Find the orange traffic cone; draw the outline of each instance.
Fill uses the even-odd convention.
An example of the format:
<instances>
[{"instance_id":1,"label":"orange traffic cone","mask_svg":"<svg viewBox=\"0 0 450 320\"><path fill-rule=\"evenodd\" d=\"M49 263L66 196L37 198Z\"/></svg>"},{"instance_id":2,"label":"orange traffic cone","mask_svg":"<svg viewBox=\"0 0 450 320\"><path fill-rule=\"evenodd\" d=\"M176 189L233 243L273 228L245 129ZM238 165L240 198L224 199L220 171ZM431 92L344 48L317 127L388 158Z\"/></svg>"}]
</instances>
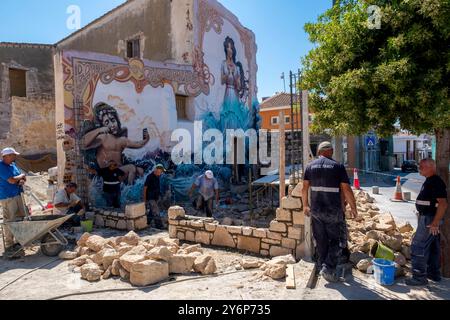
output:
<instances>
[{"instance_id":1,"label":"orange traffic cone","mask_svg":"<svg viewBox=\"0 0 450 320\"><path fill-rule=\"evenodd\" d=\"M395 201L403 202L404 201L403 196L401 185L401 180L400 176L397 176L396 189L394 193L394 197L390 200Z\"/></svg>"},{"instance_id":2,"label":"orange traffic cone","mask_svg":"<svg viewBox=\"0 0 450 320\"><path fill-rule=\"evenodd\" d=\"M354 187L356 190L360 190L361 189L358 175L357 169L354 169Z\"/></svg>"}]
</instances>

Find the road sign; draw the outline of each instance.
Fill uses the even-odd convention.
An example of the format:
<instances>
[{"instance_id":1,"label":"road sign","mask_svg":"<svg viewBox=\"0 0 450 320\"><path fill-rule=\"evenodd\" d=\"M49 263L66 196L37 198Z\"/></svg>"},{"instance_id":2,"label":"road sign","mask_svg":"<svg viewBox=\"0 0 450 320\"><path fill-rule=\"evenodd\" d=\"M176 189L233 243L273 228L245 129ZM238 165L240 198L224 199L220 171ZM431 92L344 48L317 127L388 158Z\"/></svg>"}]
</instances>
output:
<instances>
[{"instance_id":1,"label":"road sign","mask_svg":"<svg viewBox=\"0 0 450 320\"><path fill-rule=\"evenodd\" d=\"M366 146L371 147L375 146L376 142L376 140L375 136L366 136Z\"/></svg>"}]
</instances>

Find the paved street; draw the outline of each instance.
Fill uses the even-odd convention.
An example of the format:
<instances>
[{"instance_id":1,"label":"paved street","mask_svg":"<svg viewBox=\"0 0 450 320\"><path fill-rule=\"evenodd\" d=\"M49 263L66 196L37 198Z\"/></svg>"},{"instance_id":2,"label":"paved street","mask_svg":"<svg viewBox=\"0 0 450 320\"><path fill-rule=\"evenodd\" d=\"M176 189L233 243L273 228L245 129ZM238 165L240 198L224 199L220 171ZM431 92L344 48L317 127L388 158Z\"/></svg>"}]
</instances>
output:
<instances>
[{"instance_id":1,"label":"paved street","mask_svg":"<svg viewBox=\"0 0 450 320\"><path fill-rule=\"evenodd\" d=\"M363 190L367 192L376 199L378 205L382 211L389 212L393 215L397 222L409 221L414 228L417 227L417 221L415 205L415 200L420 191L422 185L425 180L419 173L403 173L398 169L386 173L360 174L361 184ZM391 201L396 189L396 177L401 176L402 190L404 192L411 192L411 201L405 202L395 202ZM374 185L379 187L380 194L376 195L372 191Z\"/></svg>"}]
</instances>

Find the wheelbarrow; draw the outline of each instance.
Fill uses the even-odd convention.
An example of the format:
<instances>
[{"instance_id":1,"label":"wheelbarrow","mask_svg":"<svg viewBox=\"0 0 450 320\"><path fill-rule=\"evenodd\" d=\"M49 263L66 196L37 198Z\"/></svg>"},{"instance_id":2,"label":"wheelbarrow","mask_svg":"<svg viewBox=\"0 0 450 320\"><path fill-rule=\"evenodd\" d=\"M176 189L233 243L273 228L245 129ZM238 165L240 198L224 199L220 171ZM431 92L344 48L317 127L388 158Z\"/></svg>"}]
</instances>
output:
<instances>
[{"instance_id":1,"label":"wheelbarrow","mask_svg":"<svg viewBox=\"0 0 450 320\"><path fill-rule=\"evenodd\" d=\"M44 255L52 257L58 255L65 247L68 243L67 239L64 236L58 229L61 225L73 216L73 215L47 215L27 216L24 221L10 222L5 222L1 225L3 229L8 228L13 235L15 239L20 245L20 249L13 253L11 257L15 257L24 249L35 246L40 246L41 250ZM3 244L5 240L3 234Z\"/></svg>"}]
</instances>

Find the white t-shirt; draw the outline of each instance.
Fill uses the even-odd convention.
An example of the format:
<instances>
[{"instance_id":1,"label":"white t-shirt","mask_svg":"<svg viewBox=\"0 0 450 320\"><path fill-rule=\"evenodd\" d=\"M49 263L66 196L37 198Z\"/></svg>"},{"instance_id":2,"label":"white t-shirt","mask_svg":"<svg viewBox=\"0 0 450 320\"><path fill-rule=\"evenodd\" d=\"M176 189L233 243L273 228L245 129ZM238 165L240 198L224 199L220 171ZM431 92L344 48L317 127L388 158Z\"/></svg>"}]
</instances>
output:
<instances>
[{"instance_id":1,"label":"white t-shirt","mask_svg":"<svg viewBox=\"0 0 450 320\"><path fill-rule=\"evenodd\" d=\"M75 194L75 193L70 194L70 199L65 189L61 189L56 192L54 199L54 205L56 205L60 203L68 203L72 204L76 203L82 199ZM62 207L56 208L55 206L54 211L54 213L62 215L66 214L68 207Z\"/></svg>"}]
</instances>

